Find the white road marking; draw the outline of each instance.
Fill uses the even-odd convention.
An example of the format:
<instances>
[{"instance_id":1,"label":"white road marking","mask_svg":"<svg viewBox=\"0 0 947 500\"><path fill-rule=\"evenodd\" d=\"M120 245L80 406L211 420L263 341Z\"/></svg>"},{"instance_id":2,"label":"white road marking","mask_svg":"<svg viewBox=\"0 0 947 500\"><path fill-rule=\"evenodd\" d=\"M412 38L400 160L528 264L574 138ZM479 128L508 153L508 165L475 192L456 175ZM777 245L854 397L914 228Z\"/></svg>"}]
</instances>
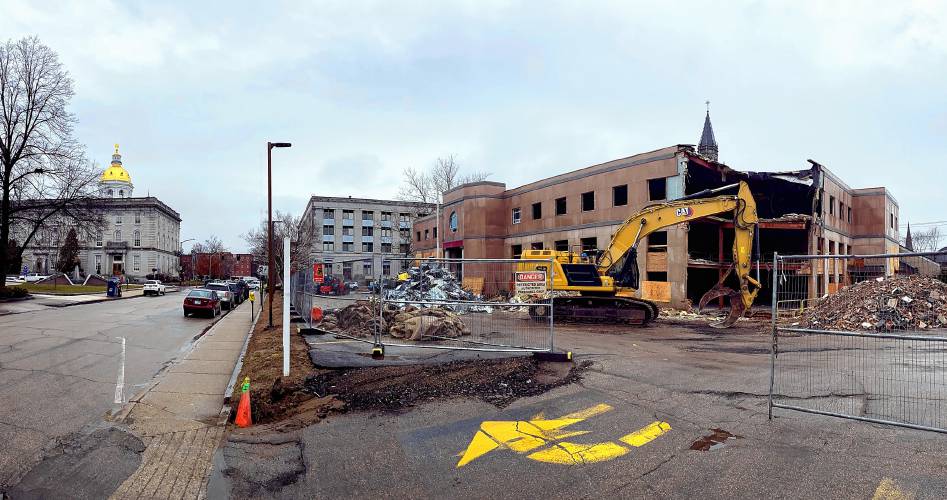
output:
<instances>
[{"instance_id":1,"label":"white road marking","mask_svg":"<svg viewBox=\"0 0 947 500\"><path fill-rule=\"evenodd\" d=\"M114 402L116 404L124 404L124 387L125 371L126 349L126 337L120 337L122 342L122 347L120 359L120 365L117 380L115 391Z\"/></svg>"}]
</instances>

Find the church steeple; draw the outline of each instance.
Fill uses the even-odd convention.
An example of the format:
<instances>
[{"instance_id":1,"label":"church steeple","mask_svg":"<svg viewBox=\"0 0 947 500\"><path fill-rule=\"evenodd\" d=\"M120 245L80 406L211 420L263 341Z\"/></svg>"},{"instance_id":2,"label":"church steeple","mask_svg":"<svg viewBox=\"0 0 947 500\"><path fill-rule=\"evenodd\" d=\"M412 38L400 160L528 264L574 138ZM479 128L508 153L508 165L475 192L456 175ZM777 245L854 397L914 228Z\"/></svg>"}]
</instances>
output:
<instances>
[{"instance_id":1,"label":"church steeple","mask_svg":"<svg viewBox=\"0 0 947 500\"><path fill-rule=\"evenodd\" d=\"M698 147L698 153L713 161L718 161L718 154L719 152L718 145L715 139L709 114L709 100L706 101L707 109L700 141Z\"/></svg>"},{"instance_id":2,"label":"church steeple","mask_svg":"<svg viewBox=\"0 0 947 500\"><path fill-rule=\"evenodd\" d=\"M913 252L914 250L913 246L913 242L910 228L910 224L908 223L904 247Z\"/></svg>"}]
</instances>

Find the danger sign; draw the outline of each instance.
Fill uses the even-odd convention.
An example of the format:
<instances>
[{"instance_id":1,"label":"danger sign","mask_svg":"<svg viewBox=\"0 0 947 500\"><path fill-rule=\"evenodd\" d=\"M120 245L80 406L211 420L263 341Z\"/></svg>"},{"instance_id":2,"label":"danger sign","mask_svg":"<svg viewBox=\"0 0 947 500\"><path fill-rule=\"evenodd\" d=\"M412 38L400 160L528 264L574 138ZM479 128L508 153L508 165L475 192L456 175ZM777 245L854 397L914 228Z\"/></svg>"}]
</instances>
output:
<instances>
[{"instance_id":1,"label":"danger sign","mask_svg":"<svg viewBox=\"0 0 947 500\"><path fill-rule=\"evenodd\" d=\"M313 282L320 284L324 282L324 264L320 263L313 263Z\"/></svg>"},{"instance_id":2,"label":"danger sign","mask_svg":"<svg viewBox=\"0 0 947 500\"><path fill-rule=\"evenodd\" d=\"M531 271L527 272L515 272L515 289L516 293L541 293L546 291L546 273L541 271Z\"/></svg>"}]
</instances>

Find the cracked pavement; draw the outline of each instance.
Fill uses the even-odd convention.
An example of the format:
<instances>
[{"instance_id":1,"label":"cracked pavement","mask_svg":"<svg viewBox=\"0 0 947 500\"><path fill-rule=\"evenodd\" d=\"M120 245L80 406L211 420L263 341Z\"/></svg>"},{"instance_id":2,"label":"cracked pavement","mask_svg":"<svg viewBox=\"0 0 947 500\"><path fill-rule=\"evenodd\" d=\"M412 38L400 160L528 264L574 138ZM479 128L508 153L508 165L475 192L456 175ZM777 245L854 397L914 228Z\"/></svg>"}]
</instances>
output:
<instances>
[{"instance_id":1,"label":"cracked pavement","mask_svg":"<svg viewBox=\"0 0 947 500\"><path fill-rule=\"evenodd\" d=\"M660 323L643 329L600 328L594 333L571 326L557 328L557 345L573 350L577 360L594 362L579 382L533 397L520 399L502 410L478 400L461 398L428 402L403 413L356 412L331 416L322 422L290 432L234 431L223 445L209 491L238 498L352 498L373 495L389 498L637 498L812 498L872 498L883 482L914 498L947 498L947 439L944 435L776 409L773 421L768 420L769 340L759 325L720 332L696 325ZM589 433L568 439L577 444L611 441L656 421L668 421L672 430L609 461L568 465L536 462L510 449L496 449L458 468L458 459L484 421L528 421L538 415L563 415L603 403L614 408L569 427ZM719 428L736 436L705 452L690 447L713 431ZM817 400L865 399L859 390L819 394ZM276 452L274 446L289 444L301 453L302 465ZM258 470L265 470L264 481L254 479Z\"/></svg>"},{"instance_id":2,"label":"cracked pavement","mask_svg":"<svg viewBox=\"0 0 947 500\"><path fill-rule=\"evenodd\" d=\"M7 491L20 480L47 454L100 427L107 415L122 406L114 404L121 349L121 337L126 337L126 352L124 397L126 401L149 384L157 373L189 347L194 336L202 332L212 321L208 318L183 318L181 308L182 293L171 293L161 297L146 297L41 310L0 316L0 402L0 443L0 491Z\"/></svg>"}]
</instances>

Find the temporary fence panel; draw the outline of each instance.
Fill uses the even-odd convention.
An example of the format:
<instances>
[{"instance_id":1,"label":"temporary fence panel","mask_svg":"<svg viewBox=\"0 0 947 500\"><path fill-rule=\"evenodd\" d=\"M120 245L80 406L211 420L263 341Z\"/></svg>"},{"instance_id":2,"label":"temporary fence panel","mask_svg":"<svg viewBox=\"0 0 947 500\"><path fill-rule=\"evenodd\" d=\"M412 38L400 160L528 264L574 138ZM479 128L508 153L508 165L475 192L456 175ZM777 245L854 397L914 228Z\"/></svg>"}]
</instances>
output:
<instances>
[{"instance_id":1,"label":"temporary fence panel","mask_svg":"<svg viewBox=\"0 0 947 500\"><path fill-rule=\"evenodd\" d=\"M534 260L527 262L517 259L426 259L394 258L385 260L380 286L376 329L378 342L384 345L397 345L418 347L502 351L551 351L554 347L554 332L551 295L548 291L552 278L552 261Z\"/></svg>"},{"instance_id":2,"label":"temporary fence panel","mask_svg":"<svg viewBox=\"0 0 947 500\"><path fill-rule=\"evenodd\" d=\"M947 253L911 253L907 254L775 256L773 264L772 337L769 402L771 419L773 407L947 433L947 266Z\"/></svg>"},{"instance_id":3,"label":"temporary fence panel","mask_svg":"<svg viewBox=\"0 0 947 500\"><path fill-rule=\"evenodd\" d=\"M374 258L368 257L359 259L348 259L338 262L312 262L304 269L297 272L294 279L294 307L308 328L313 328L339 336L376 344L374 322L377 314L378 292L378 277L372 273ZM358 273L353 273L351 269L357 269Z\"/></svg>"}]
</instances>

